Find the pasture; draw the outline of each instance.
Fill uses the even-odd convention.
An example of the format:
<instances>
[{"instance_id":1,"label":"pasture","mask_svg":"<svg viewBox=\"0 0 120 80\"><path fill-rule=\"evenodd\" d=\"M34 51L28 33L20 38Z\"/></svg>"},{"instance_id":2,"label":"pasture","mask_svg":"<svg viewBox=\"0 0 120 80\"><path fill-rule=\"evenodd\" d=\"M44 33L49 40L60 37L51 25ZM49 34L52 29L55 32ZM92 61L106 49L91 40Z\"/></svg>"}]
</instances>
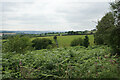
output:
<instances>
[{"instance_id":1,"label":"pasture","mask_svg":"<svg viewBox=\"0 0 120 80\"><path fill-rule=\"evenodd\" d=\"M57 36L57 40L59 45L59 47L69 47L72 40L77 39L75 38L80 38L84 39L85 35L70 35L66 36ZM92 47L94 44L94 36L92 35L88 35L90 44ZM38 38L49 38L50 39L55 43L54 39L52 38L55 36L50 36L48 37L35 37ZM30 39L32 40L36 39L34 38Z\"/></svg>"}]
</instances>

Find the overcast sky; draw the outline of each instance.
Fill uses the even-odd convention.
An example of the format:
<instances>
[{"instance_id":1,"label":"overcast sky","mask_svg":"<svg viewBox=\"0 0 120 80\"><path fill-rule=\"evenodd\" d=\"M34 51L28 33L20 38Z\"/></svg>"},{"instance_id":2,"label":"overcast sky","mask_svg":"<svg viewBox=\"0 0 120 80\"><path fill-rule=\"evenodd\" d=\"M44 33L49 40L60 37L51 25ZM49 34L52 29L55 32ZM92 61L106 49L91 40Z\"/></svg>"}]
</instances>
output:
<instances>
[{"instance_id":1,"label":"overcast sky","mask_svg":"<svg viewBox=\"0 0 120 80\"><path fill-rule=\"evenodd\" d=\"M102 18L109 10L110 12L110 7L109 2L113 1L115 0L11 0L4 0L0 1L0 27L1 25L0 30L23 30L42 31L65 31L72 30L76 31L81 30L88 30L95 29L96 25L95 21L96 22Z\"/></svg>"}]
</instances>

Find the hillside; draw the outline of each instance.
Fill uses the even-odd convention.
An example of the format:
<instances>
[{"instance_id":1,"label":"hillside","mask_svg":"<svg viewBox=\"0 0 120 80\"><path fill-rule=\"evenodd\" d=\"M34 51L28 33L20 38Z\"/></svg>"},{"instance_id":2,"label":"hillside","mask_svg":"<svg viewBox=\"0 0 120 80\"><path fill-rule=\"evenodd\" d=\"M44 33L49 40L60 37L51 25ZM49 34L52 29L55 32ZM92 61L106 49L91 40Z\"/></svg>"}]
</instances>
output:
<instances>
[{"instance_id":1,"label":"hillside","mask_svg":"<svg viewBox=\"0 0 120 80\"><path fill-rule=\"evenodd\" d=\"M120 78L119 64L118 64L120 59L115 56L111 56L110 53L110 48L106 46L94 46L87 48L82 47L80 46L76 46L78 47L60 48L55 49L51 50L42 49L44 50L42 50L30 51L25 54L19 54L9 53L3 54L3 63L2 61L3 69L3 78L39 78L44 80L47 79L66 78Z\"/></svg>"}]
</instances>

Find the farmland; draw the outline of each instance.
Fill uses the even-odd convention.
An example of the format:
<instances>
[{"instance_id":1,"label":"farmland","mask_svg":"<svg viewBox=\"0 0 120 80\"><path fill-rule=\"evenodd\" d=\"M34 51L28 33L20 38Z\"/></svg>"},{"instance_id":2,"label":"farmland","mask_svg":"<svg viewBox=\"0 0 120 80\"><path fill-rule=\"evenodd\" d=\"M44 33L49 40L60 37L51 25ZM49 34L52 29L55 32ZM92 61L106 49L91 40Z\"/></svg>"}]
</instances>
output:
<instances>
[{"instance_id":1,"label":"farmland","mask_svg":"<svg viewBox=\"0 0 120 80\"><path fill-rule=\"evenodd\" d=\"M84 35L71 35L67 36L57 36L57 40L58 40L59 47L69 47L72 40L78 38L82 38L82 39L86 36ZM90 44L91 46L94 45L94 36L92 35L88 35ZM55 36L49 36L47 37L36 37L39 38L48 38L51 39L54 43L54 41L53 37ZM30 40L34 40L36 38L33 38Z\"/></svg>"},{"instance_id":2,"label":"farmland","mask_svg":"<svg viewBox=\"0 0 120 80\"><path fill-rule=\"evenodd\" d=\"M15 78L19 79L24 78L37 78L45 80L46 79L61 79L80 78L120 78L120 70L119 61L120 59L118 55L112 55L111 48L106 45L95 45L94 42L94 36L92 35L88 35L89 40L90 44L87 48L83 46L81 46L71 47L70 44L74 39L81 38L84 40L84 39L86 35L68 35L66 36L57 36L57 40L59 45L59 48L46 49L36 50L29 50L25 52L21 53L17 52L9 52L3 53L2 60L2 75L3 79L10 78L10 79ZM26 42L23 40L28 40L28 37L21 37L17 36L16 38L11 38L11 40L8 39L8 41L16 41L15 45L18 45L15 47L18 51L19 45L23 44L23 47ZM50 39L51 41L55 43L54 39L52 38L55 36L47 36L45 37L36 37L30 38L29 37L30 41L31 42L37 38L41 39L46 38ZM25 42L22 42L20 41L24 41Z\"/></svg>"},{"instance_id":3,"label":"farmland","mask_svg":"<svg viewBox=\"0 0 120 80\"><path fill-rule=\"evenodd\" d=\"M120 80L120 0L111 1L111 0L100 3L100 0L95 1L95 0L87 2L86 1L78 0L28 0L27 2L23 2L26 0L22 0L22 3L14 2L1 2L3 8L2 10L4 14L2 19L3 23L1 26L3 26L0 31L0 54L0 68L0 72L2 80L60 80L90 80L88 79L94 80L98 79L99 80Z\"/></svg>"},{"instance_id":4,"label":"farmland","mask_svg":"<svg viewBox=\"0 0 120 80\"><path fill-rule=\"evenodd\" d=\"M57 40L59 45L59 48L48 49L34 50L29 50L24 53L8 52L3 54L2 59L2 75L3 79L10 78L10 79L15 78L19 79L24 78L37 78L45 80L46 79L61 79L80 78L120 78L119 76L120 76L119 62L120 58L119 59L118 55L112 55L111 50L111 48L106 45L95 45L94 42L94 36L92 35L88 35L89 40L90 44L88 48L81 46L71 47L70 45L71 41L75 39L80 38L84 39L85 37L85 35L70 35L66 36L57 36ZM30 38L30 41L32 41L37 38L41 39L43 38L47 38L51 40L55 43L53 37L55 36L47 36L45 37L38 37ZM20 37L16 37L18 38L12 38L19 41ZM16 45L18 43L17 41ZM20 47L18 46L17 46L18 48Z\"/></svg>"}]
</instances>

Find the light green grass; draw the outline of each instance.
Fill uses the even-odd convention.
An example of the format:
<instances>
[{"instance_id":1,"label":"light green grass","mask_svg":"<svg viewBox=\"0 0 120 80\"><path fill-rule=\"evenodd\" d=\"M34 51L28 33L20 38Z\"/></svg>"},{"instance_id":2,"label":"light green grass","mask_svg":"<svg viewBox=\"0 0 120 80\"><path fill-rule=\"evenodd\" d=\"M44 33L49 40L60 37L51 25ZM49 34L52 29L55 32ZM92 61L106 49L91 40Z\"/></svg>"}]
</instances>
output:
<instances>
[{"instance_id":1,"label":"light green grass","mask_svg":"<svg viewBox=\"0 0 120 80\"><path fill-rule=\"evenodd\" d=\"M83 40L85 36L86 35L73 35L69 36L57 36L57 40L58 40L59 47L69 47L72 40L77 39L75 38L80 38L80 36ZM94 45L94 36L92 35L88 35L89 39L90 45ZM37 37L40 38L48 38L52 40L54 43L54 41L53 37L55 36L50 36L48 37ZM34 40L36 38L33 38L30 40Z\"/></svg>"}]
</instances>

